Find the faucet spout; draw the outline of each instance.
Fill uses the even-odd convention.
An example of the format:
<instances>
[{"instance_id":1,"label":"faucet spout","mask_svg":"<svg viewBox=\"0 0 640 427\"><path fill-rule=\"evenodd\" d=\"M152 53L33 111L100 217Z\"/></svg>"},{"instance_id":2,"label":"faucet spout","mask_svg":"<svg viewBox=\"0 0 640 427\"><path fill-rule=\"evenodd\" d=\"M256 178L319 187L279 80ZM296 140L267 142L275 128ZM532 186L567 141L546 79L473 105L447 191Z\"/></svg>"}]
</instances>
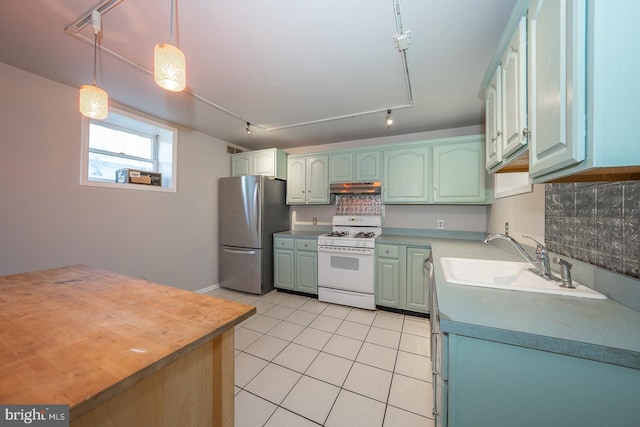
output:
<instances>
[{"instance_id":1,"label":"faucet spout","mask_svg":"<svg viewBox=\"0 0 640 427\"><path fill-rule=\"evenodd\" d=\"M552 280L556 281L557 279L551 272L548 252L545 246L541 243L529 236L522 236L531 240L533 240L536 244L536 259L534 260L516 240L507 235L497 233L499 234L490 234L485 238L484 243L488 244L490 242L495 239L500 239L508 241L514 246L523 258L534 266L536 270L532 269L538 275L548 280Z\"/></svg>"},{"instance_id":2,"label":"faucet spout","mask_svg":"<svg viewBox=\"0 0 640 427\"><path fill-rule=\"evenodd\" d=\"M518 251L522 257L535 266L536 266L536 262L533 259L516 240L509 236L504 234L496 233L498 234L490 234L485 238L484 243L487 244L495 239L500 239L505 240L511 243Z\"/></svg>"}]
</instances>

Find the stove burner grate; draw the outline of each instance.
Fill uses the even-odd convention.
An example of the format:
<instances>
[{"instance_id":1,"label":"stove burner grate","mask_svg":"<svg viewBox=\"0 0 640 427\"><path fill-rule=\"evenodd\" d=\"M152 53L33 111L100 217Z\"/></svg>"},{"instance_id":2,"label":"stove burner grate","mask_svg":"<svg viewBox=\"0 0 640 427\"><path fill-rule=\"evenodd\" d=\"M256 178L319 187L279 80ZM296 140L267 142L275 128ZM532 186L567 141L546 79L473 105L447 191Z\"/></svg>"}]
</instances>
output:
<instances>
[{"instance_id":1,"label":"stove burner grate","mask_svg":"<svg viewBox=\"0 0 640 427\"><path fill-rule=\"evenodd\" d=\"M332 231L325 236L330 237L344 237L349 235L348 231Z\"/></svg>"},{"instance_id":2,"label":"stove burner grate","mask_svg":"<svg viewBox=\"0 0 640 427\"><path fill-rule=\"evenodd\" d=\"M373 231L367 232L362 231L364 232L359 232L354 235L353 237L358 238L371 238L375 237L375 233Z\"/></svg>"}]
</instances>

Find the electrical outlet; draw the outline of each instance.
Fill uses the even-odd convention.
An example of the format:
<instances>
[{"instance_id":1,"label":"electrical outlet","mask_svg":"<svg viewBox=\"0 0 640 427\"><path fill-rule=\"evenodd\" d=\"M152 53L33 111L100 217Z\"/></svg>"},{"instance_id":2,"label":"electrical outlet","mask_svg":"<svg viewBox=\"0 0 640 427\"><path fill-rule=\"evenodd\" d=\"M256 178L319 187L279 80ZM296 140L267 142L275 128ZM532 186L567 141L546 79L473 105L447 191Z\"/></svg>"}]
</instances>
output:
<instances>
[{"instance_id":1,"label":"electrical outlet","mask_svg":"<svg viewBox=\"0 0 640 427\"><path fill-rule=\"evenodd\" d=\"M505 222L505 230L504 234L508 236L509 234L509 223L507 222Z\"/></svg>"},{"instance_id":2,"label":"electrical outlet","mask_svg":"<svg viewBox=\"0 0 640 427\"><path fill-rule=\"evenodd\" d=\"M438 221L437 219L437 229L444 229L445 227L445 223L443 219L439 219Z\"/></svg>"},{"instance_id":3,"label":"electrical outlet","mask_svg":"<svg viewBox=\"0 0 640 427\"><path fill-rule=\"evenodd\" d=\"M312 219L313 225L317 225L317 217L313 217Z\"/></svg>"}]
</instances>

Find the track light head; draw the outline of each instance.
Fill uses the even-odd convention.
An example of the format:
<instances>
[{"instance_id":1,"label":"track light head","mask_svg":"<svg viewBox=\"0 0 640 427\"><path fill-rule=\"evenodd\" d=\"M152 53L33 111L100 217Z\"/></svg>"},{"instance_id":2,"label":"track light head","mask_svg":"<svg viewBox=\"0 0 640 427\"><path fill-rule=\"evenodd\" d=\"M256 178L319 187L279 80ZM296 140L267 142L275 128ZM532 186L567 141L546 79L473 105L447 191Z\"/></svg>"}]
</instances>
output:
<instances>
[{"instance_id":1,"label":"track light head","mask_svg":"<svg viewBox=\"0 0 640 427\"><path fill-rule=\"evenodd\" d=\"M245 128L247 135L252 135L251 124L250 122L246 122L246 130Z\"/></svg>"},{"instance_id":2,"label":"track light head","mask_svg":"<svg viewBox=\"0 0 640 427\"><path fill-rule=\"evenodd\" d=\"M387 114L385 118L385 123L387 128L391 128L393 124L393 119L391 115L391 109L387 109Z\"/></svg>"}]
</instances>

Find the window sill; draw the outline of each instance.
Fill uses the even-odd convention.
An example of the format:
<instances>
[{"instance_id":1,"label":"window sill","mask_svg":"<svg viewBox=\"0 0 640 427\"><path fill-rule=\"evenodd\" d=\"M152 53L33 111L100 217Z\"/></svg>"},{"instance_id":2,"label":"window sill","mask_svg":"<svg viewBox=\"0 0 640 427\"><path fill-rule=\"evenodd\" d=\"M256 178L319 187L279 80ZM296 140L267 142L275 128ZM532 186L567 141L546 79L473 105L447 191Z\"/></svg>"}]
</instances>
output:
<instances>
[{"instance_id":1,"label":"window sill","mask_svg":"<svg viewBox=\"0 0 640 427\"><path fill-rule=\"evenodd\" d=\"M110 188L132 190L150 191L161 192L171 192L175 193L176 191L175 187L164 187L141 184L119 183L106 182L96 181L83 181L80 186L88 186L95 187Z\"/></svg>"}]
</instances>

